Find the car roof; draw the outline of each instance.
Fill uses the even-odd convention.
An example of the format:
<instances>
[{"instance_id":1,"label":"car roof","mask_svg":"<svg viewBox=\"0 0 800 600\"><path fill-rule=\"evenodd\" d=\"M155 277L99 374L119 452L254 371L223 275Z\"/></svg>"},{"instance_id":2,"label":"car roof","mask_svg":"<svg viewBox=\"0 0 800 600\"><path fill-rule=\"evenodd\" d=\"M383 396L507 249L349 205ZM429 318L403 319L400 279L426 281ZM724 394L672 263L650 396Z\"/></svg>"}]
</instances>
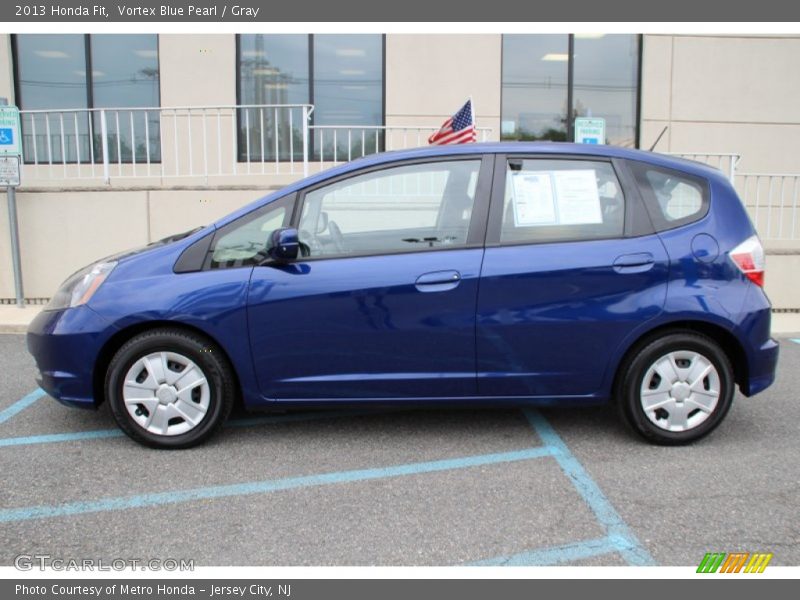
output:
<instances>
[{"instance_id":1,"label":"car roof","mask_svg":"<svg viewBox=\"0 0 800 600\"><path fill-rule=\"evenodd\" d=\"M301 189L347 173L362 169L400 161L451 156L483 154L523 154L576 156L583 157L616 158L646 162L654 165L678 170L709 179L725 178L721 171L702 163L678 157L647 151L608 145L579 144L560 142L483 142L455 145L429 146L377 153L330 168L290 184L230 214L216 222L215 226L220 227L266 203Z\"/></svg>"}]
</instances>

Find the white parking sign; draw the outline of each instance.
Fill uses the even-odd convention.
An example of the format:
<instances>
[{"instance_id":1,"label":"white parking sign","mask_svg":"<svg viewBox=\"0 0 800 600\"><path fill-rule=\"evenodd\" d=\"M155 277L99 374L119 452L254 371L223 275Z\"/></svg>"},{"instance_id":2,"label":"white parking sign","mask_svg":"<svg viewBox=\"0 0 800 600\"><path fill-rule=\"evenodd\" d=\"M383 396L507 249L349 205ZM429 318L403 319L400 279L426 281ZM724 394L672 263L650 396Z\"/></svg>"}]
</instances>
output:
<instances>
[{"instance_id":1,"label":"white parking sign","mask_svg":"<svg viewBox=\"0 0 800 600\"><path fill-rule=\"evenodd\" d=\"M575 119L574 125L575 137L574 141L577 143L588 144L605 144L606 126L605 119L601 118L579 117Z\"/></svg>"},{"instance_id":2,"label":"white parking sign","mask_svg":"<svg viewBox=\"0 0 800 600\"><path fill-rule=\"evenodd\" d=\"M0 155L21 155L22 151L20 136L21 129L20 124L19 109L14 106L0 106Z\"/></svg>"},{"instance_id":3,"label":"white parking sign","mask_svg":"<svg viewBox=\"0 0 800 600\"><path fill-rule=\"evenodd\" d=\"M0 155L0 187L5 186L5 187L12 186L16 187L20 185L20 160L19 156L9 155Z\"/></svg>"}]
</instances>

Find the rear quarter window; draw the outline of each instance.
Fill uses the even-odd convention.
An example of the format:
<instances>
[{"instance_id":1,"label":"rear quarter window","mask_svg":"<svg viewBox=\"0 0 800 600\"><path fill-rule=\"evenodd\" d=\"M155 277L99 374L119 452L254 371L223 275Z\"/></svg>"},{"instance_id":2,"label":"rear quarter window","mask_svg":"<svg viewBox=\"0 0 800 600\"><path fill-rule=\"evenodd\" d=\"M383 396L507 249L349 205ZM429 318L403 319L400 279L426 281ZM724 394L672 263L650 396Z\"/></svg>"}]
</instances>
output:
<instances>
[{"instance_id":1,"label":"rear quarter window","mask_svg":"<svg viewBox=\"0 0 800 600\"><path fill-rule=\"evenodd\" d=\"M707 214L709 207L709 199L708 182L703 178L691 175L677 170L659 167L640 162L630 161L629 163L656 230L661 231L681 226L700 220Z\"/></svg>"}]
</instances>

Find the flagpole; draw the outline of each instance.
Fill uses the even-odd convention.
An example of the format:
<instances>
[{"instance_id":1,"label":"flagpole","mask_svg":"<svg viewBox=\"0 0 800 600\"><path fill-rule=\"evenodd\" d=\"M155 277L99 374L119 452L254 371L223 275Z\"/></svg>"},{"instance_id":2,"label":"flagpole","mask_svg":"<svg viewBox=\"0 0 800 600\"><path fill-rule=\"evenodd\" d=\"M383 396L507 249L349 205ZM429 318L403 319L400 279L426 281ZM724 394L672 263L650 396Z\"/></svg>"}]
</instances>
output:
<instances>
[{"instance_id":1,"label":"flagpole","mask_svg":"<svg viewBox=\"0 0 800 600\"><path fill-rule=\"evenodd\" d=\"M477 142L477 126L476 117L475 106L473 100L472 95L469 96L469 101L471 106L472 122L474 129L475 127L476 140Z\"/></svg>"}]
</instances>

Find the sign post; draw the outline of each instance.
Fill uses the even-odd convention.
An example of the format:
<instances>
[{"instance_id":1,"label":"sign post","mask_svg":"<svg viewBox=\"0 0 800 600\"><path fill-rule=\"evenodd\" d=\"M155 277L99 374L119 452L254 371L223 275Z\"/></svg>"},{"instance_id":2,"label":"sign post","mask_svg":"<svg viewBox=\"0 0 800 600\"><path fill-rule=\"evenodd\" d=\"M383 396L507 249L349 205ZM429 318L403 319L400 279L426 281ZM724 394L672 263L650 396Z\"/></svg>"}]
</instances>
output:
<instances>
[{"instance_id":1,"label":"sign post","mask_svg":"<svg viewBox=\"0 0 800 600\"><path fill-rule=\"evenodd\" d=\"M16 187L20 185L20 166L22 151L20 134L21 128L18 108L14 106L7 106L7 100L0 98L0 186L6 187L14 280L17 306L24 309L24 299L20 255L16 199Z\"/></svg>"},{"instance_id":2,"label":"sign post","mask_svg":"<svg viewBox=\"0 0 800 600\"><path fill-rule=\"evenodd\" d=\"M606 128L605 119L601 118L580 117L575 119L574 126L575 133L574 138L575 143L592 144L605 144L605 138Z\"/></svg>"}]
</instances>

